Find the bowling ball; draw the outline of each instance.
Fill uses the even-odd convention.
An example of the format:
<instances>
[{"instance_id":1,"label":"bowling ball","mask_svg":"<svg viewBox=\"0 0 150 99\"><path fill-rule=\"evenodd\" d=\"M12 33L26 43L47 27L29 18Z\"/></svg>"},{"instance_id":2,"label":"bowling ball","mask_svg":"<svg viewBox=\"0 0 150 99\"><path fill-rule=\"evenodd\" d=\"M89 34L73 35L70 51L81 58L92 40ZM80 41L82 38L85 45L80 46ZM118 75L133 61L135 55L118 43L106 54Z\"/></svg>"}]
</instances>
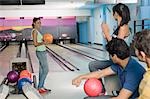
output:
<instances>
[{"instance_id":1,"label":"bowling ball","mask_svg":"<svg viewBox=\"0 0 150 99\"><path fill-rule=\"evenodd\" d=\"M52 43L53 42L53 38L52 34L48 33L45 33L43 36L43 40L48 43Z\"/></svg>"},{"instance_id":2,"label":"bowling ball","mask_svg":"<svg viewBox=\"0 0 150 99\"><path fill-rule=\"evenodd\" d=\"M27 70L22 70L20 73L20 78L30 78L31 80L32 74Z\"/></svg>"},{"instance_id":3,"label":"bowling ball","mask_svg":"<svg viewBox=\"0 0 150 99\"><path fill-rule=\"evenodd\" d=\"M18 80L18 89L21 90L22 90L22 87L27 83L32 84L32 81L28 78L22 78Z\"/></svg>"},{"instance_id":4,"label":"bowling ball","mask_svg":"<svg viewBox=\"0 0 150 99\"><path fill-rule=\"evenodd\" d=\"M14 83L18 81L19 77L19 76L18 72L14 71L10 71L7 75L7 78L9 82Z\"/></svg>"},{"instance_id":5,"label":"bowling ball","mask_svg":"<svg viewBox=\"0 0 150 99\"><path fill-rule=\"evenodd\" d=\"M101 81L95 78L93 78L86 80L86 81L84 85L84 90L87 95L91 97L99 96L102 92L102 85Z\"/></svg>"}]
</instances>

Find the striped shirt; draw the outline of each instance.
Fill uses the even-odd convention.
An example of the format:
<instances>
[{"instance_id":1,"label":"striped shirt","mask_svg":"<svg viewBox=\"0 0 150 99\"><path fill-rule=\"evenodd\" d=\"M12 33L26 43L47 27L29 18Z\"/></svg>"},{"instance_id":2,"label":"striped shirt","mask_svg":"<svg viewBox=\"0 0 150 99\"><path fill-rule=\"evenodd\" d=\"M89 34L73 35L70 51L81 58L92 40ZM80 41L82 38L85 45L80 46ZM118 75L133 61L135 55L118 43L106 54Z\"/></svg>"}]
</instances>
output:
<instances>
[{"instance_id":1,"label":"striped shirt","mask_svg":"<svg viewBox=\"0 0 150 99\"><path fill-rule=\"evenodd\" d=\"M140 95L138 99L150 99L150 68L149 68L146 73L145 73L143 78L141 82L139 87L139 91Z\"/></svg>"}]
</instances>

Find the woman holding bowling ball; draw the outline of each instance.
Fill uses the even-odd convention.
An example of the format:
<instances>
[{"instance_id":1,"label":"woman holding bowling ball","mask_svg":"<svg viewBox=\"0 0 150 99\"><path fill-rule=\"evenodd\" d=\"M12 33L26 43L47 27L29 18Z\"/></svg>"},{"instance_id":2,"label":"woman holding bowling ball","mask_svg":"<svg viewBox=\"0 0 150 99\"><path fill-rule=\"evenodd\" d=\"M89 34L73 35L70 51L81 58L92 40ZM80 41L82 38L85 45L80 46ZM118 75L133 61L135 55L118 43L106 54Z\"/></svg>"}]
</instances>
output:
<instances>
[{"instance_id":1,"label":"woman holding bowling ball","mask_svg":"<svg viewBox=\"0 0 150 99\"><path fill-rule=\"evenodd\" d=\"M38 89L39 93L43 93L51 91L52 90L49 90L45 88L44 87L44 83L49 70L48 65L46 51L46 46L44 46L48 43L44 41L43 40L43 36L40 32L41 26L41 22L40 18L34 18L33 21L32 25L33 29L32 31L33 43L36 48L36 55L39 61L39 80Z\"/></svg>"}]
</instances>

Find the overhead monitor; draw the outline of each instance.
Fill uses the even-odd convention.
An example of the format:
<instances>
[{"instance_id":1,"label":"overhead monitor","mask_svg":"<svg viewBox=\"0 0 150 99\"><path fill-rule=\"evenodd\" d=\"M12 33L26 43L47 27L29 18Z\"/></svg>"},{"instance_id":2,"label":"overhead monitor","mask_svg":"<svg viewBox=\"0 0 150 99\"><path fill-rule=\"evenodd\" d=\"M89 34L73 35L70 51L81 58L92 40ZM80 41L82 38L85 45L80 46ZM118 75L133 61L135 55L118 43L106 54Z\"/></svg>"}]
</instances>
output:
<instances>
[{"instance_id":1,"label":"overhead monitor","mask_svg":"<svg viewBox=\"0 0 150 99\"><path fill-rule=\"evenodd\" d=\"M45 4L45 0L22 0L22 5L32 5Z\"/></svg>"},{"instance_id":2,"label":"overhead monitor","mask_svg":"<svg viewBox=\"0 0 150 99\"><path fill-rule=\"evenodd\" d=\"M0 5L34 5L45 4L45 0L0 0Z\"/></svg>"},{"instance_id":3,"label":"overhead monitor","mask_svg":"<svg viewBox=\"0 0 150 99\"><path fill-rule=\"evenodd\" d=\"M20 0L0 0L0 5L20 5L21 4Z\"/></svg>"}]
</instances>

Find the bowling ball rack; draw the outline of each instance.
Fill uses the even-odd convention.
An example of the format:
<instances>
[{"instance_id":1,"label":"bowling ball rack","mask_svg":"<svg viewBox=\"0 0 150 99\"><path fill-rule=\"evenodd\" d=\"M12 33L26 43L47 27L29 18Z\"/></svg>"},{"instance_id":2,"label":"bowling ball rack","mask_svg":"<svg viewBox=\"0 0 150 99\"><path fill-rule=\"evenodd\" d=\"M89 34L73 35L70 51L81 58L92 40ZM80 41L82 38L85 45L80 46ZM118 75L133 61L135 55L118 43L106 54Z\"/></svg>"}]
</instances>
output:
<instances>
[{"instance_id":1,"label":"bowling ball rack","mask_svg":"<svg viewBox=\"0 0 150 99\"><path fill-rule=\"evenodd\" d=\"M16 71L20 74L21 71L25 70L29 70L30 71L28 67L29 66L28 59L24 58L15 58L11 60L10 63L10 71L14 70L15 71ZM0 85L3 85L4 84L8 86L10 90L9 91L9 95L14 94L23 94L23 91L18 89L18 85L17 87L18 81L14 83L9 82L6 76L1 83ZM35 88L37 88L37 82L35 74L34 76L33 74L31 78L33 79L31 79L32 83L31 85Z\"/></svg>"},{"instance_id":2,"label":"bowling ball rack","mask_svg":"<svg viewBox=\"0 0 150 99\"><path fill-rule=\"evenodd\" d=\"M4 84L10 87L9 88L10 90L9 89L9 94L23 94L23 91L18 89L17 82L15 83L10 83L7 78L8 77L4 78L0 85L0 86ZM37 76L33 75L32 80L32 86L35 88L37 88L37 85L36 87L37 83L36 81L36 77Z\"/></svg>"}]
</instances>

